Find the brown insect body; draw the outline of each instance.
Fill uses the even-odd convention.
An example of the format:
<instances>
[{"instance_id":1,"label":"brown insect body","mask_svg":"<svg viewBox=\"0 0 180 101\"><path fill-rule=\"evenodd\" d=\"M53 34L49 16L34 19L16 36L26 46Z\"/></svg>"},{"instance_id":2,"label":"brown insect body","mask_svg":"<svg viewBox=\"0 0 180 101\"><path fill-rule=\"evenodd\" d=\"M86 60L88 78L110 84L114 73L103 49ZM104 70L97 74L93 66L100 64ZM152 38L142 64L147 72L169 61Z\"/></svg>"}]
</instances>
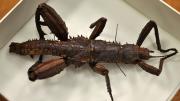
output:
<instances>
[{"instance_id":1,"label":"brown insect body","mask_svg":"<svg viewBox=\"0 0 180 101\"><path fill-rule=\"evenodd\" d=\"M64 57L68 58L69 61L73 63L70 64L75 64L79 62L82 63L88 63L92 61L98 62L113 63L123 63L121 62L132 64L137 63L137 61L144 59L149 59L150 57L149 53L150 51L146 48L142 48L136 45L131 44L127 44L123 45L113 42L108 42L101 40L89 40L89 39L82 36L81 37L77 37L70 39L67 41L46 40L34 40L28 41L21 43L12 43L10 46L10 52L13 52L22 55L52 55L57 56Z\"/></svg>"},{"instance_id":2,"label":"brown insect body","mask_svg":"<svg viewBox=\"0 0 180 101\"><path fill-rule=\"evenodd\" d=\"M149 21L143 29L140 34L136 43L137 44L126 44L122 45L115 42L108 42L101 40L94 40L99 36L103 30L105 26L107 19L104 17L102 17L90 25L90 28L95 28L89 37L87 38L80 36L68 39L68 30L64 22L61 17L57 14L53 8L44 3L38 6L35 16L36 27L39 34L40 39L36 40L30 40L25 42L19 43L12 42L10 46L10 52L16 53L22 55L29 55L31 56L36 55L40 55L39 59L36 63L32 65L28 71L29 80L34 81L38 79L45 79L53 76L61 72L65 68L69 65L73 64L77 67L79 67L86 63L88 63L92 70L101 75L105 77L106 82L107 90L111 98L111 101L113 101L113 99L110 82L109 75L108 76L109 71L103 65L99 64L103 62L108 63L120 63L133 64L137 64L145 71L157 76L161 73L163 66L164 60L174 55L178 52L175 48L163 49L161 48L161 44L160 42L158 29L156 23L153 21ZM158 51L165 53L171 51L173 53L163 56L150 56L150 53L153 52L146 48L142 48L141 46L144 41L152 29L154 29L157 47ZM42 30L41 26L48 26L51 31L59 40L45 40L44 36L46 33ZM147 64L143 61L153 57L160 57L159 68ZM60 56L56 59L51 59L47 61L43 61L43 55L49 55ZM44 21L40 20L41 16Z\"/></svg>"}]
</instances>

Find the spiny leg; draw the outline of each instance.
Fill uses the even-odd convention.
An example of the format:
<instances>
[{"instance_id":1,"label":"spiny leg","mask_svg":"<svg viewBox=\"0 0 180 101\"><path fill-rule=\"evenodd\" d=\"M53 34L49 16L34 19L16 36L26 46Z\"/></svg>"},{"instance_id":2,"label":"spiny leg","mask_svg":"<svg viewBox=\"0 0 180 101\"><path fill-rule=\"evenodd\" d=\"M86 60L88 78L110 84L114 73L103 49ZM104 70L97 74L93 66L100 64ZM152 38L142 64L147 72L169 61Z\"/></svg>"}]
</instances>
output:
<instances>
[{"instance_id":1,"label":"spiny leg","mask_svg":"<svg viewBox=\"0 0 180 101\"><path fill-rule=\"evenodd\" d=\"M108 74L109 72L104 66L98 63L92 62L93 63L89 63L90 67L92 68L94 72L98 72L97 73L102 75L105 76L106 84L108 93L109 93L111 100L112 101L114 101L112 94L111 86L109 76Z\"/></svg>"},{"instance_id":2,"label":"spiny leg","mask_svg":"<svg viewBox=\"0 0 180 101\"><path fill-rule=\"evenodd\" d=\"M93 39L93 40L100 35L104 28L106 23L107 19L103 17L102 17L95 22L90 25L91 30L93 27L94 29L90 36L89 39ZM96 28L94 28L94 27L95 27Z\"/></svg>"},{"instance_id":3,"label":"spiny leg","mask_svg":"<svg viewBox=\"0 0 180 101\"><path fill-rule=\"evenodd\" d=\"M29 68L28 72L29 80L34 81L38 79L45 79L53 76L59 73L66 67L67 67L67 64L66 64L64 59L58 58L59 59L54 59L44 62L40 63L36 63L30 68Z\"/></svg>"},{"instance_id":4,"label":"spiny leg","mask_svg":"<svg viewBox=\"0 0 180 101\"><path fill-rule=\"evenodd\" d=\"M149 21L145 26L141 32L138 39L136 44L139 46L141 46L147 36L154 27L154 29L155 35L157 47L159 51L165 53L165 52L174 51L174 52L170 54L165 56L166 57L161 58L160 61L159 70L153 69L151 69L155 71L153 72L156 72L157 74L154 75L159 75L161 73L164 60L174 55L178 52L175 48L171 48L167 49L166 50L161 48L161 44L160 42L158 28L155 22L153 21ZM147 68L152 67L150 66L149 66L146 64L142 62L140 62L139 65L145 69L144 67L149 67ZM145 71L149 70L148 68L147 70ZM157 72L156 71L158 71L158 73Z\"/></svg>"}]
</instances>

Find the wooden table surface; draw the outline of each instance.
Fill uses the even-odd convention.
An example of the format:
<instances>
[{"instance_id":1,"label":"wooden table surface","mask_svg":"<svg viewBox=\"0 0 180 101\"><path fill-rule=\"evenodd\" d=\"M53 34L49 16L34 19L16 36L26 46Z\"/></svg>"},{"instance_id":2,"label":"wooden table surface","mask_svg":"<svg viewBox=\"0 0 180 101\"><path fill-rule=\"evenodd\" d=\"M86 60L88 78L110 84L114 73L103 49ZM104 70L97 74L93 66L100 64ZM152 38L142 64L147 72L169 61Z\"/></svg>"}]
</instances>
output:
<instances>
[{"instance_id":1,"label":"wooden table surface","mask_svg":"<svg viewBox=\"0 0 180 101\"><path fill-rule=\"evenodd\" d=\"M0 93L0 101L8 101L4 96Z\"/></svg>"},{"instance_id":2,"label":"wooden table surface","mask_svg":"<svg viewBox=\"0 0 180 101\"><path fill-rule=\"evenodd\" d=\"M180 89L176 94L172 100L173 101L180 101Z\"/></svg>"},{"instance_id":3,"label":"wooden table surface","mask_svg":"<svg viewBox=\"0 0 180 101\"><path fill-rule=\"evenodd\" d=\"M180 12L180 0L163 0L170 5L178 11Z\"/></svg>"},{"instance_id":4,"label":"wooden table surface","mask_svg":"<svg viewBox=\"0 0 180 101\"><path fill-rule=\"evenodd\" d=\"M9 11L19 2L17 1L21 1L19 0L0 0L0 19L2 19L8 12Z\"/></svg>"}]
</instances>

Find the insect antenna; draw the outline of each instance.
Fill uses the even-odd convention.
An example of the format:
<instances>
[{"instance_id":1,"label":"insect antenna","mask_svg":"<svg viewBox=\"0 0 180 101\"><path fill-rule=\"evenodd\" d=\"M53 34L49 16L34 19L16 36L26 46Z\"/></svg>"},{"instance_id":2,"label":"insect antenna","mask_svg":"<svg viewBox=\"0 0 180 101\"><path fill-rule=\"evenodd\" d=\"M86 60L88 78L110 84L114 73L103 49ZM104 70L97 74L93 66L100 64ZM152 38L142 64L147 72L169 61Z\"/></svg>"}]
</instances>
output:
<instances>
[{"instance_id":1,"label":"insect antenna","mask_svg":"<svg viewBox=\"0 0 180 101\"><path fill-rule=\"evenodd\" d=\"M116 41L118 29L118 23L116 27L116 28L115 41L117 44L117 39ZM124 75L125 77L126 75L119 65L120 64L116 63L117 66Z\"/></svg>"},{"instance_id":2,"label":"insect antenna","mask_svg":"<svg viewBox=\"0 0 180 101\"><path fill-rule=\"evenodd\" d=\"M116 37L117 39L117 37L118 25L117 23L116 29L115 40L116 44L117 42Z\"/></svg>"},{"instance_id":3,"label":"insect antenna","mask_svg":"<svg viewBox=\"0 0 180 101\"><path fill-rule=\"evenodd\" d=\"M116 64L117 66L124 75L126 78L126 74L125 73L121 68L117 62Z\"/></svg>"}]
</instances>

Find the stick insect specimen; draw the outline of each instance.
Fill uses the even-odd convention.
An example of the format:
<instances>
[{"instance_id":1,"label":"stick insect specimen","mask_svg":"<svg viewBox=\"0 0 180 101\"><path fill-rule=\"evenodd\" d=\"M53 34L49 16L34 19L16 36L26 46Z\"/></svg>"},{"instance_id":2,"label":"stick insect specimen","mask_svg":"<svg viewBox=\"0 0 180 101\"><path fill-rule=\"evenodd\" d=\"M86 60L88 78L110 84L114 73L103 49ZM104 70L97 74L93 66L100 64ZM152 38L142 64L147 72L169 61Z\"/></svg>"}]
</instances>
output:
<instances>
[{"instance_id":1,"label":"stick insect specimen","mask_svg":"<svg viewBox=\"0 0 180 101\"><path fill-rule=\"evenodd\" d=\"M120 63L133 64L137 64L145 71L157 76L161 73L163 65L164 60L176 54L177 52L176 48L162 49L161 47L158 30L156 23L153 21L149 21L143 29L140 34L136 44L126 44L122 45L118 43L114 42L108 42L101 40L94 40L99 36L103 30L105 26L107 19L103 17L99 19L90 25L90 28L94 28L94 29L89 38L84 38L86 37L81 36L70 38L68 38L68 30L65 23L60 16L56 13L54 9L47 5L48 4L43 3L38 6L35 16L35 20L40 39L35 40L31 40L24 42L20 43L12 42L10 46L10 52L16 53L22 55L28 55L32 56L36 55L40 55L38 60L28 71L29 80L34 81L38 79L43 79L51 77L59 73L63 70L68 66L72 64L79 67L87 63L89 64L93 71L105 77L106 84L108 92L112 101L113 101L112 91L111 88L109 76L108 74L109 72L101 63ZM143 42L153 28L154 28L157 47L158 51L165 53L171 51L173 52L168 55L163 56L159 56L160 60L159 68L150 65L145 63L144 61L154 57L159 57L157 56L151 56L152 51L146 48L142 48L141 46ZM41 26L48 26L51 31L59 40L46 40L43 36L47 34L42 30ZM47 61L43 61L43 55L47 55L60 56L56 59L51 59ZM41 16L44 21L39 20Z\"/></svg>"}]
</instances>

